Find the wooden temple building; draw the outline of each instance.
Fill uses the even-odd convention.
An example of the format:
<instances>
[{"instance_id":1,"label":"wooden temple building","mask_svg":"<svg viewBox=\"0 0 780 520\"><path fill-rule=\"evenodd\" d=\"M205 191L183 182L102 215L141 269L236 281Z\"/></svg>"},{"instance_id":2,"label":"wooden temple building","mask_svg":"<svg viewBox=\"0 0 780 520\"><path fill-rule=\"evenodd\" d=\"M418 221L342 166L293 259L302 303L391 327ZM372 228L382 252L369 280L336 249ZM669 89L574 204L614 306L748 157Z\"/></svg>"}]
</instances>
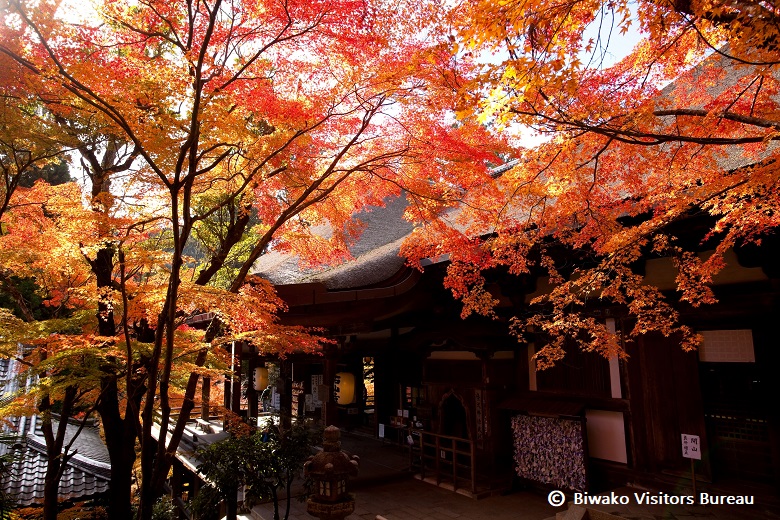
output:
<instances>
[{"instance_id":1,"label":"wooden temple building","mask_svg":"<svg viewBox=\"0 0 780 520\"><path fill-rule=\"evenodd\" d=\"M521 344L508 333L507 320L550 286L544 276L515 277L500 273L490 274L490 292L500 301L497 321L478 317L460 318L461 306L442 285L447 261L427 262L422 272L408 266L399 255L400 244L412 228L402 217L406 201L401 197L357 216L367 225L363 237L352 247L353 260L339 266L317 270L301 269L295 257L271 252L257 263L258 274L271 280L290 309L281 316L285 323L323 328L335 343L320 356L291 356L282 361L259 358L246 346L240 359L245 380L260 365L279 367L274 404L295 415L401 444L411 453L410 462L423 478L459 488L476 497L527 482L563 489L597 491L633 482L660 489L690 486L691 461L682 454L682 435L697 439L702 459L694 462L699 486L731 486L775 501L780 494L780 380L773 372L780 364L774 321L780 310L780 240L768 239L760 246L729 252L727 268L715 279L716 305L698 308L680 307L684 322L702 334L705 342L697 352L685 353L674 339L652 333L625 344L628 362L583 353L574 345L554 368L538 373L532 359L542 340ZM670 258L651 258L638 265L648 282L672 291L675 273ZM236 385L226 390L225 405L246 417L260 416L259 399L251 384L243 406ZM629 330L633 324L623 308L594 306L589 312L616 330ZM695 222L684 229L696 230Z\"/></svg>"},{"instance_id":2,"label":"wooden temple building","mask_svg":"<svg viewBox=\"0 0 780 520\"><path fill-rule=\"evenodd\" d=\"M780 365L776 319L780 316L780 237L767 235L759 245L742 246L726 253L727 267L714 279L713 289L719 303L698 308L677 304L682 321L704 337L698 351L685 353L676 338L651 333L623 344L629 360L606 359L571 346L554 368L538 372L532 357L545 344L541 336L520 344L508 331L509 318L527 311L531 299L552 289L543 271L519 277L500 272L488 273L488 291L499 301L496 320L477 317L460 318L461 306L442 285L448 260L424 261L422 271L411 268L399 254L401 244L413 228L402 216L407 202L403 196L355 215L366 225L362 236L351 248L353 260L330 268L302 269L296 257L272 251L258 259L255 273L271 281L289 308L281 317L284 323L322 328L334 342L321 356L288 356L284 361L260 358L247 345L236 352L236 372L248 381L258 366L279 368L272 406L291 414L398 443L410 451L410 462L422 478L460 488L476 496L530 482L558 489L597 491L633 483L667 491L690 488L692 466L700 486L741 491L776 502L780 497L780 378L774 372ZM633 267L674 302L676 270L671 259L648 256ZM700 215L665 230L703 256L709 252L703 238L712 223ZM250 385L243 402L238 378L225 392L225 406L248 418L260 416L258 394ZM587 311L615 332L632 330L634 323L625 308L595 302ZM726 171L745 166L738 157L729 157L720 166ZM576 252L561 251L562 264L576 265ZM695 74L706 74L704 67L687 80L696 84Z\"/></svg>"}]
</instances>

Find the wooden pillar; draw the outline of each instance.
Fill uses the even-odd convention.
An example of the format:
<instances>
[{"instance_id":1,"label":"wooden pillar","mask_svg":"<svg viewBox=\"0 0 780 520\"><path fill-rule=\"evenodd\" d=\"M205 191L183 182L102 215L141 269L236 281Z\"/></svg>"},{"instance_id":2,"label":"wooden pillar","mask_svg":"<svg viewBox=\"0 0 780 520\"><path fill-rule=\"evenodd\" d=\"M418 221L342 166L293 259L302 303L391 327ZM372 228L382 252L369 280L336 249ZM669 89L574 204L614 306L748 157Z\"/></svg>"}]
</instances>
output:
<instances>
[{"instance_id":1,"label":"wooden pillar","mask_svg":"<svg viewBox=\"0 0 780 520\"><path fill-rule=\"evenodd\" d=\"M207 421L209 420L210 414L210 397L211 381L210 377L202 377L201 398L201 419Z\"/></svg>"},{"instance_id":2,"label":"wooden pillar","mask_svg":"<svg viewBox=\"0 0 780 520\"><path fill-rule=\"evenodd\" d=\"M336 425L338 418L338 414L337 405L333 399L333 388L335 377L337 370L337 360L334 352L325 352L323 381L323 385L326 389L326 395L320 397L323 401L323 417L325 425Z\"/></svg>"},{"instance_id":3,"label":"wooden pillar","mask_svg":"<svg viewBox=\"0 0 780 520\"><path fill-rule=\"evenodd\" d=\"M234 364L231 398L231 405L230 409L236 414L240 414L241 390L242 365L243 361L240 355L240 346L236 344L236 352Z\"/></svg>"},{"instance_id":4,"label":"wooden pillar","mask_svg":"<svg viewBox=\"0 0 780 520\"><path fill-rule=\"evenodd\" d=\"M288 429L291 427L292 411L292 363L288 359L280 360L280 376L277 388L280 395L280 418L281 424L284 429Z\"/></svg>"},{"instance_id":5,"label":"wooden pillar","mask_svg":"<svg viewBox=\"0 0 780 520\"><path fill-rule=\"evenodd\" d=\"M254 388L254 370L259 364L257 357L253 356L248 361L249 378L247 394L248 406L248 418L254 418L258 417L258 393Z\"/></svg>"},{"instance_id":6,"label":"wooden pillar","mask_svg":"<svg viewBox=\"0 0 780 520\"><path fill-rule=\"evenodd\" d=\"M234 375L235 353L236 347L234 341L228 348L231 353L231 362L230 371L226 373L225 377L224 392L224 407L228 410L232 410L232 392L233 388L232 381Z\"/></svg>"},{"instance_id":7,"label":"wooden pillar","mask_svg":"<svg viewBox=\"0 0 780 520\"><path fill-rule=\"evenodd\" d=\"M388 357L382 349L374 354L374 401L375 419L376 429L375 433L378 437L378 425L381 423L386 425L390 417L394 415L392 400L394 394L393 387L393 379L387 375L389 367L389 362Z\"/></svg>"},{"instance_id":8,"label":"wooden pillar","mask_svg":"<svg viewBox=\"0 0 780 520\"><path fill-rule=\"evenodd\" d=\"M231 412L238 414L240 406L240 344L233 341L230 347L231 361L230 371L226 373L224 388L224 407ZM228 429L230 426L230 414L226 414L223 424L223 428Z\"/></svg>"},{"instance_id":9,"label":"wooden pillar","mask_svg":"<svg viewBox=\"0 0 780 520\"><path fill-rule=\"evenodd\" d=\"M224 402L223 404L226 409L230 410L231 406L232 382L230 373L226 373L224 383Z\"/></svg>"}]
</instances>

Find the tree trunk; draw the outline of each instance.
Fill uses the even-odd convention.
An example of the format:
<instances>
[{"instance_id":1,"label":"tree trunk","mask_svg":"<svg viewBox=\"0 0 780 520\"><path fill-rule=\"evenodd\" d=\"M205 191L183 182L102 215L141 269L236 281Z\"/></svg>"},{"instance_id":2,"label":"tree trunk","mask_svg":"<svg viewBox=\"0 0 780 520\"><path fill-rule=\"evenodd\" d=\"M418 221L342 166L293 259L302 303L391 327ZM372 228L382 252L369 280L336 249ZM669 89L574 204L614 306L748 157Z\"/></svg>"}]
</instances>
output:
<instances>
[{"instance_id":1,"label":"tree trunk","mask_svg":"<svg viewBox=\"0 0 780 520\"><path fill-rule=\"evenodd\" d=\"M272 498L273 502L274 512L273 520L280 520L279 511L279 498L275 488L271 489Z\"/></svg>"},{"instance_id":2,"label":"tree trunk","mask_svg":"<svg viewBox=\"0 0 780 520\"><path fill-rule=\"evenodd\" d=\"M59 478L49 478L49 476L59 476L60 464L60 458L49 456L47 462L45 485L44 486L44 499L43 516L44 520L57 520L58 512L58 500Z\"/></svg>"},{"instance_id":3,"label":"tree trunk","mask_svg":"<svg viewBox=\"0 0 780 520\"><path fill-rule=\"evenodd\" d=\"M141 515L145 510L143 504L145 499L152 504L157 497L161 496L164 483L175 458L176 450L183 435L185 426L194 408L194 397L199 376L195 372L190 376L187 384L181 409L173 431L168 436L169 440L162 457L155 459L157 444L152 438L149 448L151 455L150 466L153 470L146 492L142 487L142 502ZM207 359L207 353L204 348L198 355L195 361L196 366L203 366ZM149 515L151 515L151 504L148 509ZM145 519L151 518L151 516L140 516Z\"/></svg>"},{"instance_id":4,"label":"tree trunk","mask_svg":"<svg viewBox=\"0 0 780 520\"><path fill-rule=\"evenodd\" d=\"M237 492L233 491L232 493L228 493L225 499L226 505L226 520L237 520L238 507L237 502Z\"/></svg>"},{"instance_id":5,"label":"tree trunk","mask_svg":"<svg viewBox=\"0 0 780 520\"><path fill-rule=\"evenodd\" d=\"M137 519L150 520L152 517L152 513L155 501L162 494L162 490L155 490L151 484L152 480L151 476L155 463L155 455L157 444L153 439L148 439L142 442L142 476L140 505Z\"/></svg>"},{"instance_id":6,"label":"tree trunk","mask_svg":"<svg viewBox=\"0 0 780 520\"><path fill-rule=\"evenodd\" d=\"M133 465L135 461L135 442L137 437L131 403L135 403L137 411L141 396L130 397L134 389L128 389L128 403L125 407L125 417L122 419L119 397L119 392L116 374L110 372L111 368L107 367L107 372L101 383L101 401L97 409L102 422L107 447L111 464L111 472L109 492L109 515L112 520L129 520L131 516L131 489ZM96 284L99 289L112 288L115 248L109 245L100 249L91 263L92 270L96 277ZM117 332L112 308L102 301L98 304L98 330L101 335L109 337L115 336Z\"/></svg>"},{"instance_id":7,"label":"tree trunk","mask_svg":"<svg viewBox=\"0 0 780 520\"><path fill-rule=\"evenodd\" d=\"M71 415L74 402L77 395L76 387L70 386L65 389L61 404L61 414L56 433L53 427L51 410L52 406L51 398L48 394L43 397L38 407L42 424L42 431L46 442L47 465L44 489L44 519L49 520L56 520L58 509L59 485L64 467L70 457L66 457L63 451L67 422ZM42 358L46 357L44 352Z\"/></svg>"},{"instance_id":8,"label":"tree trunk","mask_svg":"<svg viewBox=\"0 0 780 520\"><path fill-rule=\"evenodd\" d=\"M156 325L154 349L148 365L148 385L142 416L141 448L142 456L141 475L142 479L139 518L145 520L150 520L154 502L162 493L162 486L172 463L180 438L176 438L176 434L171 436L170 453L168 440L171 411L169 388L173 362L174 332L176 320L176 304L181 283L180 275L183 262L183 251L191 224L185 210L183 225L179 223L180 211L177 187L172 189L170 213L173 226L173 252L168 287L164 304L158 316ZM177 425L189 419L195 388L188 386ZM156 399L159 399L159 435L156 441L152 436L152 424L154 420ZM189 208L189 191L186 187L183 203L184 208ZM195 375L195 386L199 376Z\"/></svg>"},{"instance_id":9,"label":"tree trunk","mask_svg":"<svg viewBox=\"0 0 780 520\"><path fill-rule=\"evenodd\" d=\"M291 498L292 500L291 490L293 479L291 476L288 476L286 483L286 500L285 513L284 520L288 520L290 512L291 506Z\"/></svg>"},{"instance_id":10,"label":"tree trunk","mask_svg":"<svg viewBox=\"0 0 780 520\"><path fill-rule=\"evenodd\" d=\"M103 382L103 400L98 408L98 412L102 419L104 434L111 464L111 471L109 493L109 517L113 520L128 520L132 517L130 512L132 496L131 491L133 466L136 458L135 445L137 436L129 406L124 420L120 414L117 385L115 379L107 378Z\"/></svg>"}]
</instances>

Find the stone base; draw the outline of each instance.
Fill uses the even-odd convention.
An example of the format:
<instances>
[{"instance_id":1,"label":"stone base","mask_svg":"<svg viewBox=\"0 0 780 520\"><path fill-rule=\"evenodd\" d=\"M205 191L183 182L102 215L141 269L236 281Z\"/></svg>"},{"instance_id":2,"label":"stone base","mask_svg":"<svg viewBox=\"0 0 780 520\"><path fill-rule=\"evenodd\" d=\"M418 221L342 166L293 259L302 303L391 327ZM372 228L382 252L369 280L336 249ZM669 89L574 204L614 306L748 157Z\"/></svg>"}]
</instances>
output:
<instances>
[{"instance_id":1,"label":"stone base","mask_svg":"<svg viewBox=\"0 0 780 520\"><path fill-rule=\"evenodd\" d=\"M322 520L342 520L355 511L355 500L346 501L346 502L329 503L317 502L310 498L307 502L307 510L309 514Z\"/></svg>"}]
</instances>

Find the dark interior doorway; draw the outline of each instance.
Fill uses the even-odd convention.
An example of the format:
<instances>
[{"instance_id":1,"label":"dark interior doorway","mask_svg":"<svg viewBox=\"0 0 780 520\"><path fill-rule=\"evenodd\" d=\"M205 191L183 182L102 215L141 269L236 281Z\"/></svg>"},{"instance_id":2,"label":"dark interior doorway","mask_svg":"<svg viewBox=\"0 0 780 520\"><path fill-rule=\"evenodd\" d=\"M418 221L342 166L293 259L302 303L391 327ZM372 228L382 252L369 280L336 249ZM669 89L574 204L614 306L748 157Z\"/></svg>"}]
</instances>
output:
<instances>
[{"instance_id":1,"label":"dark interior doorway","mask_svg":"<svg viewBox=\"0 0 780 520\"><path fill-rule=\"evenodd\" d=\"M466 410L461 400L455 394L451 393L441 402L441 429L440 433L444 435L466 439L470 439L468 427Z\"/></svg>"},{"instance_id":2,"label":"dark interior doorway","mask_svg":"<svg viewBox=\"0 0 780 520\"><path fill-rule=\"evenodd\" d=\"M720 481L735 479L770 483L774 474L768 411L772 405L757 363L700 363L700 377L705 417L713 464L713 476Z\"/></svg>"}]
</instances>

